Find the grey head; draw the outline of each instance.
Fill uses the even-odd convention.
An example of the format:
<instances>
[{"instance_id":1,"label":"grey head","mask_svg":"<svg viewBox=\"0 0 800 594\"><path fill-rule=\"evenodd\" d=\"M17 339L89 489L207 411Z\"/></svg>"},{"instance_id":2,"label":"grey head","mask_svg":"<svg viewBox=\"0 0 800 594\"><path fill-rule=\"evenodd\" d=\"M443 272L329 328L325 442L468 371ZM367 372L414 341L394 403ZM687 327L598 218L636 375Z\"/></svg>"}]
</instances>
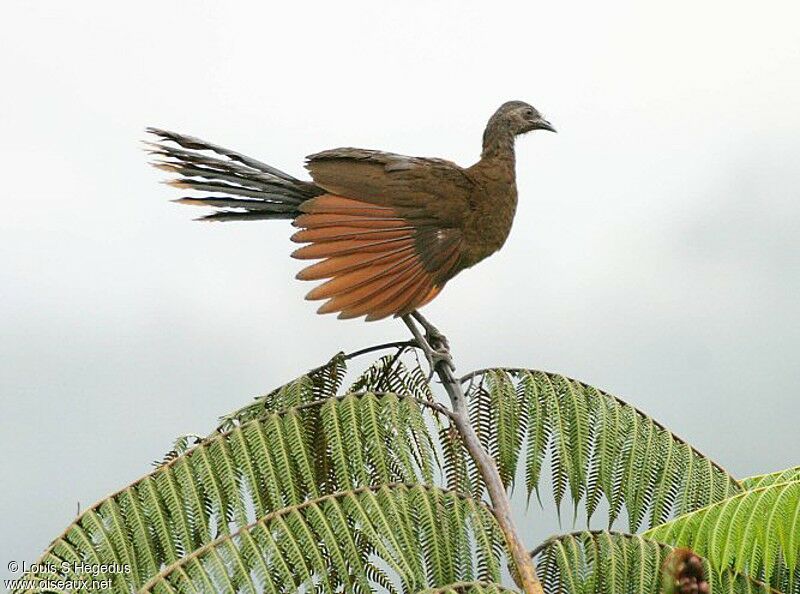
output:
<instances>
[{"instance_id":1,"label":"grey head","mask_svg":"<svg viewBox=\"0 0 800 594\"><path fill-rule=\"evenodd\" d=\"M552 124L544 118L538 110L526 102L520 101L508 101L499 107L489 121L487 128L496 126L504 128L515 135L523 134L538 129L556 132Z\"/></svg>"},{"instance_id":2,"label":"grey head","mask_svg":"<svg viewBox=\"0 0 800 594\"><path fill-rule=\"evenodd\" d=\"M489 120L486 127L483 138L483 151L482 156L486 157L499 154L509 154L513 149L514 137L535 130L545 130L556 132L552 124L544 118L538 110L526 102L520 101L508 101L499 107Z\"/></svg>"}]
</instances>

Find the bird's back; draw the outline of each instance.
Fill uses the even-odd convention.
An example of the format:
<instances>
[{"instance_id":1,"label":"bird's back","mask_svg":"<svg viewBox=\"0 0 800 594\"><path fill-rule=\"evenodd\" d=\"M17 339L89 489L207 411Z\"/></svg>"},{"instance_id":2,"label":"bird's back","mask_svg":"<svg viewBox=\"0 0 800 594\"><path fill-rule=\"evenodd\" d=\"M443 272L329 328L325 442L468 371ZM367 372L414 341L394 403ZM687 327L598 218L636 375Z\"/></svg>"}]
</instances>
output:
<instances>
[{"instance_id":1,"label":"bird's back","mask_svg":"<svg viewBox=\"0 0 800 594\"><path fill-rule=\"evenodd\" d=\"M227 211L211 216L218 221L254 218L291 218L298 229L291 239L304 245L293 253L294 258L315 261L298 273L299 279L325 281L307 294L309 299L326 300L319 313L337 312L344 318L365 316L369 320L410 313L435 297L453 276L483 259L501 247L510 230L516 204L513 167L482 162L466 169L444 159L412 157L375 150L339 148L310 155L305 163L314 183L300 181L256 160L194 138L161 131L153 131L163 139L175 142L192 152L158 144L156 154L170 159L158 166L184 175L175 185L206 191L218 191L242 197L187 198L182 202L245 210L245 214ZM230 158L228 162L192 151L210 150Z\"/></svg>"}]
</instances>

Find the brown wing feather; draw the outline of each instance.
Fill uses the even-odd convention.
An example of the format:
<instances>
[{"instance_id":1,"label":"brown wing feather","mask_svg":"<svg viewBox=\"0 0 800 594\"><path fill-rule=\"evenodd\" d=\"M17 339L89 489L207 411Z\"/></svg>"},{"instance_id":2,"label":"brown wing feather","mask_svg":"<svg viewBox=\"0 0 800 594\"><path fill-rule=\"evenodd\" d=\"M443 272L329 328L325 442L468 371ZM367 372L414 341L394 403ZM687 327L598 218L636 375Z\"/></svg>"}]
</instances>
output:
<instances>
[{"instance_id":1,"label":"brown wing feather","mask_svg":"<svg viewBox=\"0 0 800 594\"><path fill-rule=\"evenodd\" d=\"M397 238L375 241L351 239L316 242L293 251L292 257L299 259L317 259L359 253L384 253L413 245L414 239L408 235Z\"/></svg>"},{"instance_id":2,"label":"brown wing feather","mask_svg":"<svg viewBox=\"0 0 800 594\"><path fill-rule=\"evenodd\" d=\"M291 240L298 243L320 242L337 241L345 239L371 239L375 240L386 239L393 239L407 236L409 231L414 229L410 226L392 229L368 229L344 226L331 227L308 229L301 230L292 235Z\"/></svg>"},{"instance_id":3,"label":"brown wing feather","mask_svg":"<svg viewBox=\"0 0 800 594\"><path fill-rule=\"evenodd\" d=\"M308 293L307 298L313 300L328 299L319 309L319 313L340 312L339 317L346 318L365 316L370 320L407 313L425 304L437 295L446 281L457 271L460 253L460 232L456 229L439 227L437 221L416 210L387 207L332 194L326 194L308 201L302 205L303 214L293 224L303 228L292 237L293 241L309 244L294 251L293 257L300 259L317 259L321 260L303 269L297 276L305 280L330 279Z\"/></svg>"},{"instance_id":4,"label":"brown wing feather","mask_svg":"<svg viewBox=\"0 0 800 594\"><path fill-rule=\"evenodd\" d=\"M422 298L431 290L432 280L428 277L423 276L404 283L401 288L371 307L368 316L369 321L378 320L386 317L390 315L402 315L408 313L416 309L415 304L422 301Z\"/></svg>"},{"instance_id":5,"label":"brown wing feather","mask_svg":"<svg viewBox=\"0 0 800 594\"><path fill-rule=\"evenodd\" d=\"M341 256L334 256L312 265L306 267L297 274L297 278L301 280L318 280L335 277L341 274L357 270L370 265L392 263L414 253L414 247L410 246L402 249L376 254L378 255L357 253Z\"/></svg>"},{"instance_id":6,"label":"brown wing feather","mask_svg":"<svg viewBox=\"0 0 800 594\"><path fill-rule=\"evenodd\" d=\"M303 214L294 219L293 225L307 229L317 229L343 226L364 227L371 229L395 229L408 223L405 219L394 217L365 217L349 214L336 214L323 213L319 214Z\"/></svg>"},{"instance_id":7,"label":"brown wing feather","mask_svg":"<svg viewBox=\"0 0 800 594\"><path fill-rule=\"evenodd\" d=\"M393 283L383 291L377 291L370 295L368 299L363 299L356 303L352 304L338 315L342 318L351 318L366 315L372 320L377 320L392 315L399 315L403 304L408 298L408 294L424 283L431 281L419 267L405 273L401 278L393 279ZM387 313L382 313L385 309ZM406 298L401 297L405 294Z\"/></svg>"},{"instance_id":8,"label":"brown wing feather","mask_svg":"<svg viewBox=\"0 0 800 594\"><path fill-rule=\"evenodd\" d=\"M348 290L335 296L324 305L325 311L320 308L320 313L326 313L334 311L341 311L344 316L350 313L352 318L366 314L376 305L385 301L388 295L395 294L409 283L425 275L420 266L416 264L395 275L376 280L363 284L359 287Z\"/></svg>"},{"instance_id":9,"label":"brown wing feather","mask_svg":"<svg viewBox=\"0 0 800 594\"><path fill-rule=\"evenodd\" d=\"M306 297L310 300L328 299L338 294L342 294L367 284L388 279L389 283L398 275L404 272L410 267L418 265L418 260L413 253L404 258L387 264L383 263L376 265L367 265L363 267L334 277L310 291Z\"/></svg>"}]
</instances>

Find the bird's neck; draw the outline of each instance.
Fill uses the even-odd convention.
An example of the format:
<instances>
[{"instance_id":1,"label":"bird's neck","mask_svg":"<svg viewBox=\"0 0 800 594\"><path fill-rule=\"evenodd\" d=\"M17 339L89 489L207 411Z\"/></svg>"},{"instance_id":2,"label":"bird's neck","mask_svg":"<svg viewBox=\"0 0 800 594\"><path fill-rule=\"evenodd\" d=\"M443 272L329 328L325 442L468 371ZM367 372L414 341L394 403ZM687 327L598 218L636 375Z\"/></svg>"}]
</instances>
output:
<instances>
[{"instance_id":1,"label":"bird's neck","mask_svg":"<svg viewBox=\"0 0 800 594\"><path fill-rule=\"evenodd\" d=\"M513 170L515 162L514 142L515 137L511 130L501 124L493 126L491 121L484 133L481 159L485 161L500 161L510 165Z\"/></svg>"}]
</instances>

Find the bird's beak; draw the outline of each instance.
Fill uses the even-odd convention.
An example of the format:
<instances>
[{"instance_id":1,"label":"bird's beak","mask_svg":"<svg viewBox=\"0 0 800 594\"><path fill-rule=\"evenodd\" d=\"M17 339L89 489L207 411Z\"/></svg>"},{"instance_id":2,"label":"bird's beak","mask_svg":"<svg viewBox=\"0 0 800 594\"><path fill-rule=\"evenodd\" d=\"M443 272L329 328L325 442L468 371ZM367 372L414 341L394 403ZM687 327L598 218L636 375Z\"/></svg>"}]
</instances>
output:
<instances>
[{"instance_id":1,"label":"bird's beak","mask_svg":"<svg viewBox=\"0 0 800 594\"><path fill-rule=\"evenodd\" d=\"M538 129L547 130L556 133L557 131L553 125L550 122L543 118L536 120L534 129Z\"/></svg>"}]
</instances>

